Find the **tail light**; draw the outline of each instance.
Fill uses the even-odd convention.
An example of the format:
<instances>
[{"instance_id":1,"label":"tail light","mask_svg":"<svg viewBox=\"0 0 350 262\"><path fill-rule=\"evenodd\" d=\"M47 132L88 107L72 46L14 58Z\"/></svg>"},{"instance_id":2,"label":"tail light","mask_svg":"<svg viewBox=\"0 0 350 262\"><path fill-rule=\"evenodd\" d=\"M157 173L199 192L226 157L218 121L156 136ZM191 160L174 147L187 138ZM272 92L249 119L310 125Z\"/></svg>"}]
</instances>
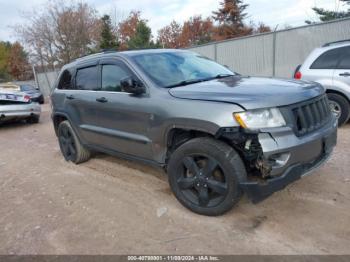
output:
<instances>
[{"instance_id":1,"label":"tail light","mask_svg":"<svg viewBox=\"0 0 350 262\"><path fill-rule=\"evenodd\" d=\"M299 71L298 71L294 74L294 78L298 80L300 80L302 77L302 73Z\"/></svg>"},{"instance_id":2,"label":"tail light","mask_svg":"<svg viewBox=\"0 0 350 262\"><path fill-rule=\"evenodd\" d=\"M31 99L31 97L27 95L24 96L24 101L27 102L29 102Z\"/></svg>"}]
</instances>

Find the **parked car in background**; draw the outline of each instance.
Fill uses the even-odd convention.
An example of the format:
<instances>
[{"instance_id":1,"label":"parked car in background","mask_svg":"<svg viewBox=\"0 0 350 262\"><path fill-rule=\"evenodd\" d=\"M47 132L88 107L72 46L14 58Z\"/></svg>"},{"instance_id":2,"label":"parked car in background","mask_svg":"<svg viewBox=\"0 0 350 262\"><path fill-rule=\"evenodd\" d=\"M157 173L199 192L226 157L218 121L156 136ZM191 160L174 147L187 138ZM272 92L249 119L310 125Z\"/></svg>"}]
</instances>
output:
<instances>
[{"instance_id":1,"label":"parked car in background","mask_svg":"<svg viewBox=\"0 0 350 262\"><path fill-rule=\"evenodd\" d=\"M324 88L316 83L265 78L244 77L205 57L188 51L159 49L119 52L105 52L78 59L62 68L51 97L53 123L63 157L77 164L89 160L92 151L99 151L160 166L167 171L170 185L176 197L184 206L197 213L207 215L218 215L228 211L238 202L244 192L255 202L260 201L317 168L327 160L336 144L337 132L337 120L330 110Z\"/></svg>"},{"instance_id":2,"label":"parked car in background","mask_svg":"<svg viewBox=\"0 0 350 262\"><path fill-rule=\"evenodd\" d=\"M317 82L325 87L331 109L337 116L339 125L342 125L348 121L350 117L350 40L345 40L325 44L321 47L314 50L307 58L302 65L299 65L294 72L294 78L297 79L307 80Z\"/></svg>"},{"instance_id":3,"label":"parked car in background","mask_svg":"<svg viewBox=\"0 0 350 262\"><path fill-rule=\"evenodd\" d=\"M11 121L24 120L30 123L38 123L40 118L41 108L38 103L31 100L30 96L22 92L5 89L0 88L0 123Z\"/></svg>"},{"instance_id":4,"label":"parked car in background","mask_svg":"<svg viewBox=\"0 0 350 262\"><path fill-rule=\"evenodd\" d=\"M4 84L0 84L0 88L5 89L23 92L27 94L31 99L31 101L36 102L37 102L40 104L44 104L44 96L40 91L39 89L29 84L24 84L6 83L2 83Z\"/></svg>"}]
</instances>

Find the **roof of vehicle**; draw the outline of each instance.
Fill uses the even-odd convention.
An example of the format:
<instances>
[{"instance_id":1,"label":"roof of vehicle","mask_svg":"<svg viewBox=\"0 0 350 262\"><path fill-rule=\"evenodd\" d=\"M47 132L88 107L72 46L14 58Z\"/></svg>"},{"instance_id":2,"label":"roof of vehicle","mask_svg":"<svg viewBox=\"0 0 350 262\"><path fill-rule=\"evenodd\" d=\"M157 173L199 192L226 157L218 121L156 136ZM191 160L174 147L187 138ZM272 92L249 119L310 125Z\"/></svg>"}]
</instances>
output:
<instances>
[{"instance_id":1,"label":"roof of vehicle","mask_svg":"<svg viewBox=\"0 0 350 262\"><path fill-rule=\"evenodd\" d=\"M186 50L176 49L140 49L138 50L118 51L108 50L101 52L81 57L74 60L70 63L64 66L64 68L75 65L78 63L86 62L97 58L108 57L116 56L123 57L130 57L139 54L155 54L159 53L180 52L190 52Z\"/></svg>"},{"instance_id":2,"label":"roof of vehicle","mask_svg":"<svg viewBox=\"0 0 350 262\"><path fill-rule=\"evenodd\" d=\"M327 43L322 46L323 47L336 46L343 45L347 46L345 45L350 45L350 39L346 39L344 40L336 41Z\"/></svg>"}]
</instances>

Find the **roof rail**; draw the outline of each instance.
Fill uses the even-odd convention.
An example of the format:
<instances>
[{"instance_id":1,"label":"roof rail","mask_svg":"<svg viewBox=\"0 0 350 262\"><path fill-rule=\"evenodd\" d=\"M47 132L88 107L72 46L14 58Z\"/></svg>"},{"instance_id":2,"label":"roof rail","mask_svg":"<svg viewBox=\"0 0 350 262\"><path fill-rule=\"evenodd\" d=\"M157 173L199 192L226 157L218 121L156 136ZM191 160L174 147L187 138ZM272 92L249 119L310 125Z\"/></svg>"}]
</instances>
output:
<instances>
[{"instance_id":1,"label":"roof rail","mask_svg":"<svg viewBox=\"0 0 350 262\"><path fill-rule=\"evenodd\" d=\"M350 42L350 39L345 39L347 40L343 40L331 42L325 44L321 47L326 47L330 46L334 44L337 44L345 42Z\"/></svg>"},{"instance_id":2,"label":"roof rail","mask_svg":"<svg viewBox=\"0 0 350 262\"><path fill-rule=\"evenodd\" d=\"M73 60L74 61L76 61L84 58L97 56L98 55L110 53L118 52L117 50L109 49L104 49L99 52L91 54L85 55L84 55Z\"/></svg>"}]
</instances>

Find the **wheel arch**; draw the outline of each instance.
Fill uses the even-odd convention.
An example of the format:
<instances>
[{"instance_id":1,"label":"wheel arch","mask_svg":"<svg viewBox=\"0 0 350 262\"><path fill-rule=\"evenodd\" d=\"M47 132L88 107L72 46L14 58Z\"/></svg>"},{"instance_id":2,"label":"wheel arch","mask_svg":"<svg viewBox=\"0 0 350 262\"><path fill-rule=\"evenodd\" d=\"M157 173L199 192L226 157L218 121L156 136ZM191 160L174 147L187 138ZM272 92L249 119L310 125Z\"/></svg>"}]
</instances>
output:
<instances>
[{"instance_id":1,"label":"wheel arch","mask_svg":"<svg viewBox=\"0 0 350 262\"><path fill-rule=\"evenodd\" d=\"M52 119L53 123L55 132L56 134L57 135L59 124L64 121L69 121L69 122L76 134L77 134L77 131L70 118L66 113L60 112L55 112L54 114L53 112Z\"/></svg>"},{"instance_id":2,"label":"wheel arch","mask_svg":"<svg viewBox=\"0 0 350 262\"><path fill-rule=\"evenodd\" d=\"M343 97L348 101L350 107L350 99L345 93L335 89L331 89L329 87L326 91L326 94L332 94L330 93L337 94Z\"/></svg>"},{"instance_id":3,"label":"wheel arch","mask_svg":"<svg viewBox=\"0 0 350 262\"><path fill-rule=\"evenodd\" d=\"M193 128L177 126L172 126L166 133L166 141L165 143L166 147L165 162L167 163L168 159L169 159L171 154L179 147L183 144L192 139L200 137L215 137L215 133L211 132L210 131L197 128Z\"/></svg>"}]
</instances>

